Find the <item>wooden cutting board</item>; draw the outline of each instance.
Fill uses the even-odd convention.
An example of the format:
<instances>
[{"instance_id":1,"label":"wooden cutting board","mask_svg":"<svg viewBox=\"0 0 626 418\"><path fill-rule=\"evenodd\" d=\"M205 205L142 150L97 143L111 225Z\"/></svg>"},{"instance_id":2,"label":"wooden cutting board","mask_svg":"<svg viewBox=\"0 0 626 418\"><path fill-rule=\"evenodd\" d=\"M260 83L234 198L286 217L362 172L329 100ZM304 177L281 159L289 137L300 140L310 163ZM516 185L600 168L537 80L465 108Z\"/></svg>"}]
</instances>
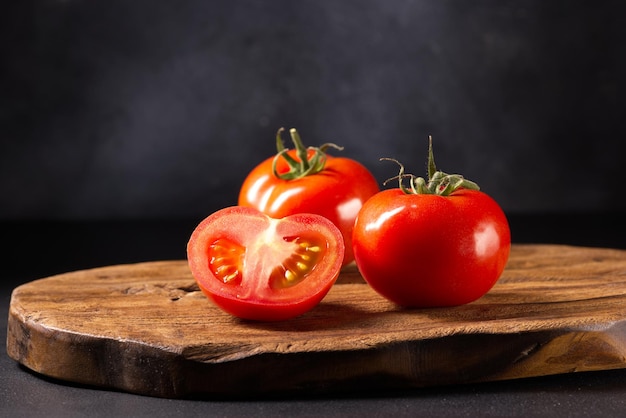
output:
<instances>
[{"instance_id":1,"label":"wooden cutting board","mask_svg":"<svg viewBox=\"0 0 626 418\"><path fill-rule=\"evenodd\" d=\"M236 319L218 310L199 292L184 260L120 265L67 273L27 283L14 290L9 311L7 349L9 356L37 373L67 381L147 395L172 398L194 397L267 396L414 387L488 381L594 370L626 368L626 251L553 245L514 245L505 273L491 291L475 303L453 308L425 309L401 309L386 301L365 284L354 267L347 268L322 303L310 312L292 320L276 323L258 323Z\"/></svg>"}]
</instances>

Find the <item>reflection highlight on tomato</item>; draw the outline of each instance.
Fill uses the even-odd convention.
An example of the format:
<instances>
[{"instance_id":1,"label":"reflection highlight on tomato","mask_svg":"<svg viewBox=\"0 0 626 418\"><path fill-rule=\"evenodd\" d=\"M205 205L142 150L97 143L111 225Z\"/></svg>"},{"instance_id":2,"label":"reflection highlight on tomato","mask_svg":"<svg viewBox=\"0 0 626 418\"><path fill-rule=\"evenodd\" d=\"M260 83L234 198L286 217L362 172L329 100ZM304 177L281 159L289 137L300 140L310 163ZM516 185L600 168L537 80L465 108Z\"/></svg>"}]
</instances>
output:
<instances>
[{"instance_id":1,"label":"reflection highlight on tomato","mask_svg":"<svg viewBox=\"0 0 626 418\"><path fill-rule=\"evenodd\" d=\"M400 305L408 307L435 307L460 305L474 301L489 291L496 283L507 263L510 250L510 232L507 219L499 205L489 196L479 190L477 185L459 175L451 175L435 170L431 139L429 146L428 181L405 173L402 164L398 175L399 187L382 191L367 201L361 210L356 221L353 238L353 246L357 267L366 281L382 296ZM409 188L402 183L409 178Z\"/></svg>"},{"instance_id":2,"label":"reflection highlight on tomato","mask_svg":"<svg viewBox=\"0 0 626 418\"><path fill-rule=\"evenodd\" d=\"M241 207L229 207L211 214L194 229L187 246L187 255L190 269L200 288L215 304L228 313L244 319L271 321L288 319L303 314L318 304L327 293L338 277L344 254L344 246L340 231L326 218L313 214L298 214L279 219L272 218L253 208Z\"/></svg>"},{"instance_id":3,"label":"reflection highlight on tomato","mask_svg":"<svg viewBox=\"0 0 626 418\"><path fill-rule=\"evenodd\" d=\"M380 190L377 181L368 169L357 161L348 158L334 157L325 152L330 148L342 149L330 143L317 147L305 147L296 129L290 129L290 133L295 149L285 149L281 137L282 127L276 134L277 155L263 161L250 172L242 184L237 205L255 208L275 219L298 213L314 213L325 217L335 224L341 232L346 247L343 266L354 260L352 249L352 233L357 215L365 201Z\"/></svg>"}]
</instances>

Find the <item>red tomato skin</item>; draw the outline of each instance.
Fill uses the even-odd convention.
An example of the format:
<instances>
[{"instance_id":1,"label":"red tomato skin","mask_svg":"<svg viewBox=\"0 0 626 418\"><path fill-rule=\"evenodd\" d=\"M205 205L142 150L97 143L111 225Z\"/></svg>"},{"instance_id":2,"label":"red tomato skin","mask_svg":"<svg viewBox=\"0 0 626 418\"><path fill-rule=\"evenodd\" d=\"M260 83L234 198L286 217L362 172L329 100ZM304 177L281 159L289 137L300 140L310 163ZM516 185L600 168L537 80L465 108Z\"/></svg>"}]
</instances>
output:
<instances>
[{"instance_id":1,"label":"red tomato skin","mask_svg":"<svg viewBox=\"0 0 626 418\"><path fill-rule=\"evenodd\" d=\"M363 204L372 196L380 191L377 181L368 169L357 161L347 158L328 156L324 170L318 173L293 180L283 180L274 176L272 170L273 157L267 159L254 168L242 183L237 205L255 208L273 218L279 218L298 213L311 213L320 215L328 219L336 225L342 233L345 249L343 265L351 263L354 259L352 248L352 234L356 217ZM289 166L280 158L277 168L278 173L285 173ZM289 150L290 155L296 159L295 150Z\"/></svg>"},{"instance_id":2,"label":"red tomato skin","mask_svg":"<svg viewBox=\"0 0 626 418\"><path fill-rule=\"evenodd\" d=\"M504 269L510 253L510 229L505 215L497 203L484 192L462 189L447 196L428 194L406 194L399 189L388 189L377 194L364 205L356 221L353 238L354 252L357 266L362 275L374 290L392 302L405 307L434 307L457 306L471 302L481 297L494 286Z\"/></svg>"},{"instance_id":3,"label":"red tomato skin","mask_svg":"<svg viewBox=\"0 0 626 418\"><path fill-rule=\"evenodd\" d=\"M265 322L273 322L284 321L302 315L317 306L328 292L332 286L333 281L330 285L321 288L319 293L311 297L296 304L274 305L271 309L266 305L258 303L247 303L231 298L227 298L203 289L203 293L217 306L227 313L242 319Z\"/></svg>"},{"instance_id":4,"label":"red tomato skin","mask_svg":"<svg viewBox=\"0 0 626 418\"><path fill-rule=\"evenodd\" d=\"M190 269L201 291L222 310L239 318L258 321L281 321L301 315L316 306L326 295L339 276L344 250L344 246L340 231L328 220L318 215L304 214L296 214L280 221L269 217L253 208L234 206L214 212L199 223L192 233L187 246L187 256ZM281 295L274 294L267 288L263 289L263 294L257 291L246 297L240 297L238 288L224 283L212 273L209 267L209 246L218 238L230 240L251 248L259 240L254 237L263 237L271 222L276 223L277 239L280 240L282 236L295 235L299 232L307 233L314 231L327 239L328 250L325 257L315 268L315 272L302 283L285 290ZM251 254L247 264L253 266L255 260L259 260L262 250L250 250ZM255 281L264 279L263 275L251 270L250 275Z\"/></svg>"}]
</instances>

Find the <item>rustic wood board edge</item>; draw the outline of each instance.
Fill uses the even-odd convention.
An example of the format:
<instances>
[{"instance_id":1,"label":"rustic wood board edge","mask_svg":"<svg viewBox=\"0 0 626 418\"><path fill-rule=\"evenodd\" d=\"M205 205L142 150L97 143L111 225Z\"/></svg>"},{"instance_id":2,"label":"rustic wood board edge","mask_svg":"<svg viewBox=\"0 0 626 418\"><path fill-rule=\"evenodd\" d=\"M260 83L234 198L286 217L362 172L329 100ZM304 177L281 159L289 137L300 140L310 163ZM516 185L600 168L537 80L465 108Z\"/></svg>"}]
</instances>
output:
<instances>
[{"instance_id":1,"label":"rustic wood board edge","mask_svg":"<svg viewBox=\"0 0 626 418\"><path fill-rule=\"evenodd\" d=\"M626 368L626 289L626 251L557 246L516 245L500 289L494 288L494 296L457 310L462 315L488 312L499 307L497 302L508 298L507 289L522 282L515 271L548 271L550 283L569 283L556 275L554 269L576 270L576 266L585 265L576 284L602 277L610 277L609 294L597 294L579 301L535 302L537 308L548 305L560 305L556 310L545 310L550 315L556 315L565 304L574 303L575 310L590 301L598 309L587 322L583 315L570 322L557 318L557 326L546 326L535 319L531 326L518 327L509 315L495 318L500 328L479 327L451 328L452 332L445 334L420 334L420 338L407 334L402 338L381 337L357 346L336 349L322 345L320 350L290 349L277 345L276 351L253 348L247 353L228 356L222 352L210 354L217 357L209 360L202 346L185 347L143 341L139 338L125 338L71 331L64 327L56 327L46 320L47 311L33 312L21 306L20 290L56 278L65 279L66 275L55 276L18 287L12 295L7 334L7 351L9 356L24 366L45 376L76 383L166 398L254 396L272 396L298 393L317 394L383 389L402 389L441 385L493 381L565 373ZM89 274L135 268L154 273L150 268L173 266L184 274L180 260L96 269L82 273ZM388 318L401 323L412 314L392 309L378 301L373 309L386 312L372 321ZM278 325L274 327L252 327L257 337L263 333L296 335L288 326ZM366 285L359 283L358 273L347 271L340 286L361 291ZM557 253L571 262L561 265L548 262ZM204 299L184 296L194 306ZM514 327L506 331L507 320ZM185 287L178 282L173 289ZM146 281L155 280L154 276L147 276Z\"/></svg>"},{"instance_id":2,"label":"rustic wood board edge","mask_svg":"<svg viewBox=\"0 0 626 418\"><path fill-rule=\"evenodd\" d=\"M623 352L612 347L606 352L607 333L573 330L562 332L529 332L516 334L513 339L502 335L477 334L468 336L456 336L445 340L408 341L390 344L366 350L310 353L265 353L225 363L201 363L168 351L134 342L87 338L69 341L53 338L46 343L50 351L67 353L74 351L89 352L89 356L77 363L77 358L67 354L58 356L52 368L17 359L22 366L45 377L96 388L115 390L147 396L176 399L246 399L262 397L314 396L373 393L441 386L502 381L571 373L624 369ZM486 348L477 359L475 352L463 359L468 344ZM622 324L619 329L610 331L620 334L617 339L623 342L626 330ZM81 373L66 374L63 369L80 369ZM105 366L102 359L111 358L112 352L117 357ZM563 350L563 344L572 344L568 350ZM507 349L495 350L499 346Z\"/></svg>"}]
</instances>

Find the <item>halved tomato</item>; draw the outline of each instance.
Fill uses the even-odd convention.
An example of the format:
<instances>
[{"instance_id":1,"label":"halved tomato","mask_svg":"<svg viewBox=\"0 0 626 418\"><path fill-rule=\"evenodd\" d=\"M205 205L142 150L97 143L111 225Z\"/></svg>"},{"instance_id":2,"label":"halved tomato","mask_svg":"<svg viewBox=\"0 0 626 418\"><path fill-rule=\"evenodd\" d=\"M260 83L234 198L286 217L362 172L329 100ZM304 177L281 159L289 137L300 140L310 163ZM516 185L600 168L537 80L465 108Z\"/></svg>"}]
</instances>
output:
<instances>
[{"instance_id":1,"label":"halved tomato","mask_svg":"<svg viewBox=\"0 0 626 418\"><path fill-rule=\"evenodd\" d=\"M298 214L279 219L272 218L253 208L234 206L219 210L206 218L194 229L187 246L188 262L193 275L203 293L224 311L244 319L274 321L291 318L307 312L319 303L328 292L338 277L342 264L345 249L341 232L334 224L322 216L313 214Z\"/></svg>"}]
</instances>

